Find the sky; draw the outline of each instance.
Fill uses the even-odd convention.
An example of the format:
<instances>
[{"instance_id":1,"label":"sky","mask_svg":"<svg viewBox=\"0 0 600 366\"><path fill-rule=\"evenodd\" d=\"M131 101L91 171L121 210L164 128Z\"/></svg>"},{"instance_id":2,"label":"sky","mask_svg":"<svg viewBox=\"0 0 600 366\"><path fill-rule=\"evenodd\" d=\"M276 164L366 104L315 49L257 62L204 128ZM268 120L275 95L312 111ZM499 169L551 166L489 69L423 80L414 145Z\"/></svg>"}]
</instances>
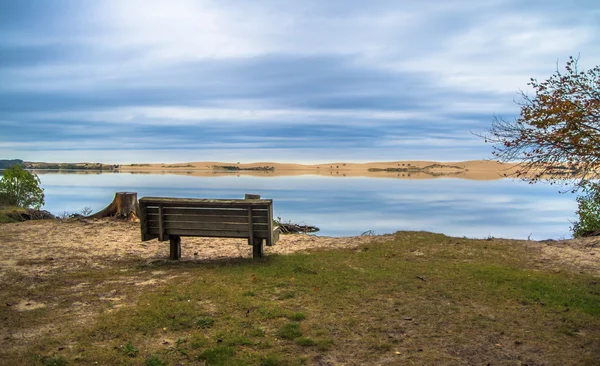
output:
<instances>
[{"instance_id":1,"label":"sky","mask_svg":"<svg viewBox=\"0 0 600 366\"><path fill-rule=\"evenodd\" d=\"M0 1L0 159L21 159L29 161L127 163L209 161L262 161L316 163L339 161L429 160L452 161L491 158L491 148L475 135L489 128L495 115L514 119L520 109L514 102L519 90L527 91L529 78L546 79L572 55L579 56L583 69L600 64L600 3L595 0L554 1L454 0L389 1L329 0L280 1L204 0L92 0Z\"/></svg>"}]
</instances>

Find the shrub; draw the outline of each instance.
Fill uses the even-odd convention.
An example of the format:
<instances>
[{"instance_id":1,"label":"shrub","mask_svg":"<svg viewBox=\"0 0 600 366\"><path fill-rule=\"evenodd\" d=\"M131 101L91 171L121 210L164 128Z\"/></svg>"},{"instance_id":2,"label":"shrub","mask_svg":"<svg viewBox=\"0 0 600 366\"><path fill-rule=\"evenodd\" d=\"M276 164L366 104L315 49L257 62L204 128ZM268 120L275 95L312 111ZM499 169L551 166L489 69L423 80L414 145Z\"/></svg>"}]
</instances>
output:
<instances>
[{"instance_id":1,"label":"shrub","mask_svg":"<svg viewBox=\"0 0 600 366\"><path fill-rule=\"evenodd\" d=\"M585 236L589 234L600 230L600 185L596 185L588 190L587 194L577 197L578 208L577 211L578 221L574 222L572 229L574 238Z\"/></svg>"},{"instance_id":2,"label":"shrub","mask_svg":"<svg viewBox=\"0 0 600 366\"><path fill-rule=\"evenodd\" d=\"M43 190L40 186L41 182L37 175L25 170L19 165L15 165L5 170L2 179L0 179L0 203L11 206L15 206L23 208L27 208L31 207L38 209L44 205L44 195Z\"/></svg>"}]
</instances>

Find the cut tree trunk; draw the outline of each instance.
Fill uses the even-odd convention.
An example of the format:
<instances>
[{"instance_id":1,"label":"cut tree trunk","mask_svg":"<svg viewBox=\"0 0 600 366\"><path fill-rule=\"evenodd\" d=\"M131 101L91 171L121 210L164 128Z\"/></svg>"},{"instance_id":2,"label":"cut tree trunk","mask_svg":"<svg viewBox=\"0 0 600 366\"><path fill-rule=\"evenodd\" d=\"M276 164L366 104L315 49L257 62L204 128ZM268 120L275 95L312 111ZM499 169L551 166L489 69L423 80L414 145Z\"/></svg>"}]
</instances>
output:
<instances>
[{"instance_id":1,"label":"cut tree trunk","mask_svg":"<svg viewBox=\"0 0 600 366\"><path fill-rule=\"evenodd\" d=\"M111 217L118 219L130 220L139 218L139 206L136 192L116 192L114 199L106 208L96 213L84 218L94 219L98 218Z\"/></svg>"}]
</instances>

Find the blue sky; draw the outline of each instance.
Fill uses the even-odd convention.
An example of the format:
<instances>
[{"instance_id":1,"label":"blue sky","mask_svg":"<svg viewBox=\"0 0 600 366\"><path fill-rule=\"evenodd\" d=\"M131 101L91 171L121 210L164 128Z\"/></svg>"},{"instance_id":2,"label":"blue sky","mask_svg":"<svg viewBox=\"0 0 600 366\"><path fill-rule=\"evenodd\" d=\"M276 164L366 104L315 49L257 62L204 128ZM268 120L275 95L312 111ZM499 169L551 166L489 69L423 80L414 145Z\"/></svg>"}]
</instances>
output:
<instances>
[{"instance_id":1,"label":"blue sky","mask_svg":"<svg viewBox=\"0 0 600 366\"><path fill-rule=\"evenodd\" d=\"M490 147L471 134L489 127L494 115L511 117L519 113L513 101L518 90L526 90L529 77L547 78L572 55L580 55L583 68L600 64L600 3L593 1L473 1L469 0L377 1L340 0L290 1L157 1L153 0L53 1L5 1L0 1L0 159L18 158L35 161L92 161L109 163L198 161L202 160L306 162L428 159L445 161L490 158Z\"/></svg>"}]
</instances>

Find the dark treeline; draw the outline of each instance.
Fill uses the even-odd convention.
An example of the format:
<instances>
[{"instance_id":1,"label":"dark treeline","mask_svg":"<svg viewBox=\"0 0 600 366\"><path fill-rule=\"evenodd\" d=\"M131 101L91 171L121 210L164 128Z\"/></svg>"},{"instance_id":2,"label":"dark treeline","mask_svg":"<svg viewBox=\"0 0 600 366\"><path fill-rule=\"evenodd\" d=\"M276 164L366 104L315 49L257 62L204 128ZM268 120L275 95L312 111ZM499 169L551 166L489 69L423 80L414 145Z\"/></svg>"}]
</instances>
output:
<instances>
[{"instance_id":1,"label":"dark treeline","mask_svg":"<svg viewBox=\"0 0 600 366\"><path fill-rule=\"evenodd\" d=\"M17 159L8 160L4 159L5 160L0 159L0 169L6 169L11 167L15 165L23 165L23 160Z\"/></svg>"}]
</instances>

